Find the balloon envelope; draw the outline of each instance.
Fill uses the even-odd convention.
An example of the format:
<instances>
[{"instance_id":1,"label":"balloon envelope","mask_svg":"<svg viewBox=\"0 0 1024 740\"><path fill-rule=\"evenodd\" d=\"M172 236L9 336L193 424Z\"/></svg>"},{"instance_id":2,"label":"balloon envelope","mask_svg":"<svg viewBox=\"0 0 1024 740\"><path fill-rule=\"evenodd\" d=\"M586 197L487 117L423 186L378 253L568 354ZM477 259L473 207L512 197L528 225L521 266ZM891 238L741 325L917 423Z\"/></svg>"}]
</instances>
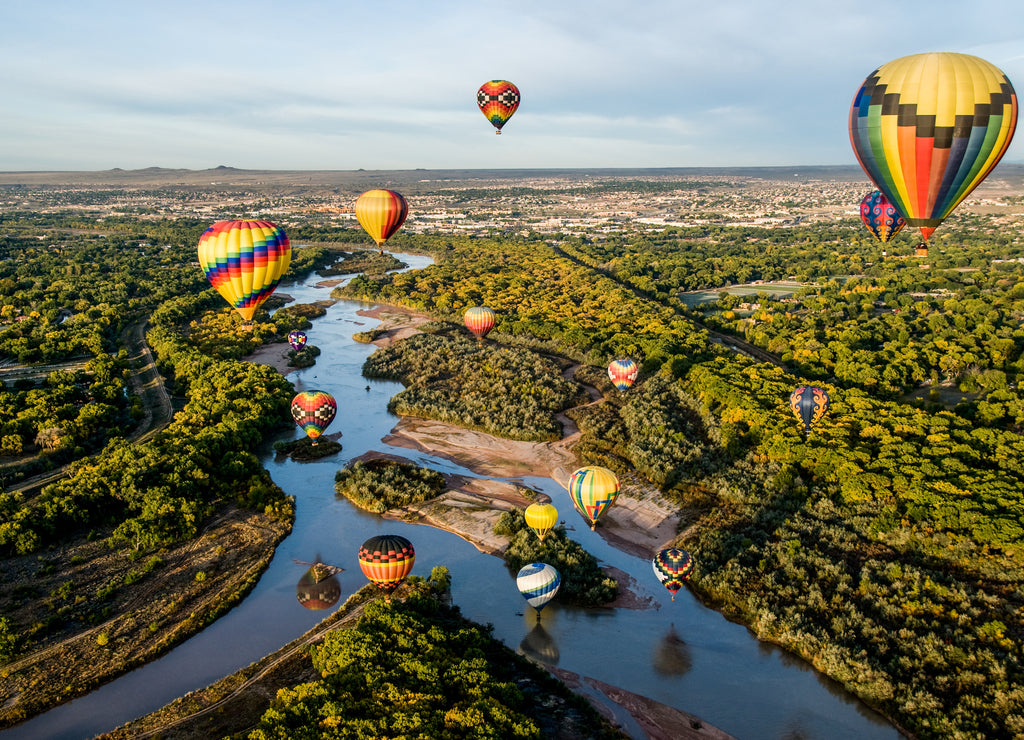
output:
<instances>
[{"instance_id":1,"label":"balloon envelope","mask_svg":"<svg viewBox=\"0 0 1024 740\"><path fill-rule=\"evenodd\" d=\"M638 376L639 368L635 362L630 359L625 359L621 360L613 360L608 367L608 376L618 390L623 391L628 390L633 384Z\"/></svg>"},{"instance_id":2,"label":"balloon envelope","mask_svg":"<svg viewBox=\"0 0 1024 740\"><path fill-rule=\"evenodd\" d=\"M874 190L866 195L862 200L860 207L860 213L862 221L876 239L882 243L886 243L902 230L906 224L905 220L885 196L879 190Z\"/></svg>"},{"instance_id":3,"label":"balloon envelope","mask_svg":"<svg viewBox=\"0 0 1024 740\"><path fill-rule=\"evenodd\" d=\"M618 495L620 486L619 481L614 472L603 467L595 466L590 466L576 470L571 474L568 485L570 495L577 509L590 521L592 530L604 513L611 507Z\"/></svg>"},{"instance_id":4,"label":"balloon envelope","mask_svg":"<svg viewBox=\"0 0 1024 740\"><path fill-rule=\"evenodd\" d=\"M497 130L497 134L501 134L501 129L518 108L521 98L520 91L513 83L503 80L492 80L485 83L477 90L477 102L481 111Z\"/></svg>"},{"instance_id":5,"label":"balloon envelope","mask_svg":"<svg viewBox=\"0 0 1024 740\"><path fill-rule=\"evenodd\" d=\"M790 398L790 405L793 412L803 423L805 428L805 433L810 431L812 425L816 423L823 417L827 410L830 402L827 393L822 389L811 386L800 386L793 391Z\"/></svg>"},{"instance_id":6,"label":"balloon envelope","mask_svg":"<svg viewBox=\"0 0 1024 740\"><path fill-rule=\"evenodd\" d=\"M677 592L683 587L684 581L688 580L694 568L694 562L689 553L684 550L676 548L662 549L653 559L652 564L654 573L658 579L672 594L673 602Z\"/></svg>"},{"instance_id":7,"label":"balloon envelope","mask_svg":"<svg viewBox=\"0 0 1024 740\"><path fill-rule=\"evenodd\" d=\"M532 563L525 566L519 571L516 581L518 589L530 605L539 611L554 598L560 588L561 578L559 573L553 566L543 563Z\"/></svg>"},{"instance_id":8,"label":"balloon envelope","mask_svg":"<svg viewBox=\"0 0 1024 740\"><path fill-rule=\"evenodd\" d=\"M246 321L251 321L256 310L274 291L290 262L291 250L288 238L280 227L268 221L223 221L212 224L200 237L198 248L199 263L210 283Z\"/></svg>"},{"instance_id":9,"label":"balloon envelope","mask_svg":"<svg viewBox=\"0 0 1024 740\"><path fill-rule=\"evenodd\" d=\"M997 67L978 57L954 53L924 53L895 59L871 73L858 91L850 108L849 127L852 146L864 171L912 227L919 228L925 240L961 201L991 172L1005 152L1013 135L1017 117L1017 97L1007 77Z\"/></svg>"},{"instance_id":10,"label":"balloon envelope","mask_svg":"<svg viewBox=\"0 0 1024 740\"><path fill-rule=\"evenodd\" d=\"M333 420L337 411L337 403L332 395L324 391L314 390L301 392L294 397L291 406L291 414L296 423L312 440L320 436Z\"/></svg>"},{"instance_id":11,"label":"balloon envelope","mask_svg":"<svg viewBox=\"0 0 1024 740\"><path fill-rule=\"evenodd\" d=\"M362 193L357 200L354 207L356 218L364 230L370 235L381 250L384 244L403 224L408 214L408 203L402 195L394 191L382 189L375 189Z\"/></svg>"},{"instance_id":12,"label":"balloon envelope","mask_svg":"<svg viewBox=\"0 0 1024 740\"><path fill-rule=\"evenodd\" d=\"M496 313L491 309L484 306L478 306L467 309L464 315L464 322L467 328L476 336L478 340L482 340L494 327L496 319Z\"/></svg>"},{"instance_id":13,"label":"balloon envelope","mask_svg":"<svg viewBox=\"0 0 1024 740\"><path fill-rule=\"evenodd\" d=\"M297 352L303 349L307 341L307 336L305 332L296 330L297 331L291 331L288 336L288 340L291 347Z\"/></svg>"},{"instance_id":14,"label":"balloon envelope","mask_svg":"<svg viewBox=\"0 0 1024 740\"><path fill-rule=\"evenodd\" d=\"M415 561L415 553L412 543L407 539L398 535L379 535L371 538L364 542L359 551L358 557L361 570L367 578L381 589L389 593L397 588L411 571Z\"/></svg>"},{"instance_id":15,"label":"balloon envelope","mask_svg":"<svg viewBox=\"0 0 1024 740\"><path fill-rule=\"evenodd\" d=\"M526 523L534 531L542 542L544 538L558 522L558 512L556 507L549 503L534 503L526 508L524 515Z\"/></svg>"}]
</instances>

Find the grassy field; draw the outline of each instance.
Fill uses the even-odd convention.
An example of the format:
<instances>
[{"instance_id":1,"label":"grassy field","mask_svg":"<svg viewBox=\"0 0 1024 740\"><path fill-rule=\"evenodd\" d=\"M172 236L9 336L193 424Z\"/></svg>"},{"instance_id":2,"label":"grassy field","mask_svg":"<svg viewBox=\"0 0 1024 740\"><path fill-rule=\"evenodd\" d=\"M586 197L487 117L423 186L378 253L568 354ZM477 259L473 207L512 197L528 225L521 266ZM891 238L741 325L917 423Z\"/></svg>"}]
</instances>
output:
<instances>
[{"instance_id":1,"label":"grassy field","mask_svg":"<svg viewBox=\"0 0 1024 740\"><path fill-rule=\"evenodd\" d=\"M791 282L774 282L770 283L761 283L732 286L714 290L693 291L679 294L679 298L690 308L700 304L718 300L722 292L740 296L755 296L760 293L765 293L778 298L784 298L792 296L795 292L805 285L801 283Z\"/></svg>"}]
</instances>

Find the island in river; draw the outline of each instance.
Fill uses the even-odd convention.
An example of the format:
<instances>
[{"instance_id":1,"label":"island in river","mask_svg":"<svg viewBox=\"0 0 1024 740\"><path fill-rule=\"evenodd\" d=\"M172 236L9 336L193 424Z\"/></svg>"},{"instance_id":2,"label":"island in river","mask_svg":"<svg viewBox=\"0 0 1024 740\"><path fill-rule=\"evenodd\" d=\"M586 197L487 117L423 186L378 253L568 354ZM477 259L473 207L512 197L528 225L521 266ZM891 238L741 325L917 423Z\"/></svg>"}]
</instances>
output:
<instances>
[{"instance_id":1,"label":"island in river","mask_svg":"<svg viewBox=\"0 0 1024 740\"><path fill-rule=\"evenodd\" d=\"M563 484L578 464L571 450L580 434L569 418L562 418L565 435L555 442L525 442L505 439L434 420L404 417L383 441L392 446L424 451L456 462L477 474L505 478L545 475ZM276 689L302 681L304 673L296 664L295 644L314 644L330 626L341 626L343 618L336 615L277 653L207 689L193 693L154 714L121 728L110 737L125 737L146 727L167 737L185 736L203 726L204 731L214 730L206 722L213 704L223 710L227 702L236 702L231 711L247 711L254 722ZM447 475L445 494L428 501L388 512L383 516L437 527L456 534L486 553L498 555L508 546L508 538L495 534L494 527L503 513L513 507L524 508L533 501L521 487L506 482ZM645 556L676 538L681 516L677 508L666 502L655 488L636 480L626 483L615 505L602 521L601 533L614 547ZM573 689L597 689L624 710L653 738L725 738L730 736L695 717L620 688L595 684L592 679L559 669L548 669ZM359 314L380 321L373 344L383 347L414 334L430 317L393 306L379 306ZM635 595L629 574L610 569L620 586L618 598L611 608L651 608L650 602ZM247 359L290 373L287 352L279 345L266 345ZM356 459L384 458L405 461L398 456L372 452ZM255 691L265 701L255 702L241 696ZM596 706L614 721L607 707ZM169 722L177 729L168 736Z\"/></svg>"}]
</instances>

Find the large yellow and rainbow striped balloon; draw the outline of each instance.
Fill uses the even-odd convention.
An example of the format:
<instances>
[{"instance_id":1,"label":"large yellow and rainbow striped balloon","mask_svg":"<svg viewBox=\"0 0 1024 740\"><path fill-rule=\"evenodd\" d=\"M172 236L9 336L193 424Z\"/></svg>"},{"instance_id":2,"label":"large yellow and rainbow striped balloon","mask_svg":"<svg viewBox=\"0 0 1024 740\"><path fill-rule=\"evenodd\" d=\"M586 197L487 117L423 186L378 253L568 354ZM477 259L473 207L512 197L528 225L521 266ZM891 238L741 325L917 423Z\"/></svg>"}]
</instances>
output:
<instances>
[{"instance_id":1,"label":"large yellow and rainbow striped balloon","mask_svg":"<svg viewBox=\"0 0 1024 740\"><path fill-rule=\"evenodd\" d=\"M589 466L577 470L571 474L568 484L568 491L576 507L590 522L591 529L595 528L597 522L616 500L620 487L619 481L614 472L606 468L597 466Z\"/></svg>"},{"instance_id":2,"label":"large yellow and rainbow striped balloon","mask_svg":"<svg viewBox=\"0 0 1024 740\"><path fill-rule=\"evenodd\" d=\"M291 250L288 238L280 227L268 221L223 221L212 224L201 236L198 247L199 262L209 282L247 322L251 320L258 307L272 294L290 263Z\"/></svg>"},{"instance_id":3,"label":"large yellow and rainbow striped balloon","mask_svg":"<svg viewBox=\"0 0 1024 740\"><path fill-rule=\"evenodd\" d=\"M849 127L852 146L864 171L911 227L919 228L925 241L937 227L996 166L1012 139L1017 119L1017 97L1006 75L991 63L977 57L955 53L926 53L903 57L887 63L870 74L857 92L850 110Z\"/></svg>"},{"instance_id":4,"label":"large yellow and rainbow striped balloon","mask_svg":"<svg viewBox=\"0 0 1024 740\"><path fill-rule=\"evenodd\" d=\"M400 194L394 191L382 189L375 189L362 193L357 200L354 207L356 217L362 227L373 239L380 250L383 251L383 244L397 232L407 218L409 208L406 199Z\"/></svg>"}]
</instances>

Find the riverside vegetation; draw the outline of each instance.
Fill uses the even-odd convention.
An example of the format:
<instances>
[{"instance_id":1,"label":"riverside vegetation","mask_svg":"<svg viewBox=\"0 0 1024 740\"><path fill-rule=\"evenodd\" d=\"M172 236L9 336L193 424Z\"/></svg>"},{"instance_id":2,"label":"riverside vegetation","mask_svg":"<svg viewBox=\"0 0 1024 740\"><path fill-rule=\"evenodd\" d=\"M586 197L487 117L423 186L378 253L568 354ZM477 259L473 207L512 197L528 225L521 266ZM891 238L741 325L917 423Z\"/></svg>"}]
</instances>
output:
<instances>
[{"instance_id":1,"label":"riverside vegetation","mask_svg":"<svg viewBox=\"0 0 1024 740\"><path fill-rule=\"evenodd\" d=\"M329 631L322 643L311 648L311 660L319 678L279 692L257 726L244 736L252 740L335 737L368 738L403 736L429 738L528 738L561 737L624 738L569 688L494 639L489 628L467 621L442 598L450 585L447 570L436 567L427 581L410 577L405 600L386 603L380 599L368 605L354 629Z\"/></svg>"},{"instance_id":2,"label":"riverside vegetation","mask_svg":"<svg viewBox=\"0 0 1024 740\"><path fill-rule=\"evenodd\" d=\"M585 436L576 451L584 461L637 470L690 511L695 524L680 541L699 563L691 584L702 597L766 638L797 653L918 737L1013 737L1024 733L1024 547L1024 446L1015 422L1024 351L1021 235L987 221L951 226L934 244L929 264L912 258L883 258L881 247L860 237L858 223L844 224L775 230L742 228L673 229L595 239L530 237L513 240L422 237L416 243L433 251L438 263L417 273L355 279L338 294L393 303L453 320L470 305L489 305L499 315L494 335L509 345L558 352L601 368L613 357L631 356L642 364L641 382L624 395L609 394L606 403L573 412ZM785 277L810 283L794 304L777 302L765 293L752 323L737 324L728 302L691 309L678 297L679 288L726 288L725 281ZM814 378L833 398L829 415L805 438L787 406L790 391ZM714 346L702 326L707 321L726 331L743 329L748 337L784 354L774 366ZM971 394L956 405L898 395L936 377ZM905 312L906 332L889 335ZM837 307L822 315L822 297ZM825 333L809 344L811 329Z\"/></svg>"},{"instance_id":3,"label":"riverside vegetation","mask_svg":"<svg viewBox=\"0 0 1024 740\"><path fill-rule=\"evenodd\" d=\"M67 476L35 493L0 493L0 556L4 565L0 598L0 661L3 665L1 725L8 725L75 696L155 656L199 629L242 598L268 563L275 545L291 529L292 506L249 450L286 419L293 387L273 369L236 360L283 330L262 314L251 333L238 331L238 320L190 263L201 228L191 224L130 225L119 222L104 224L101 242L94 223L83 229L73 218L51 226L49 247L40 247L34 235L39 225L8 220L0 248L7 257L0 268L0 301L13 316L29 315L0 337L0 350L56 362L89 347L92 383L57 370L40 391L63 415L60 447L72 462ZM114 374L124 325L148 313L149 342L166 377L171 378L182 407L170 424L146 442L126 442L127 416L107 413L121 424L100 425L85 411L125 383L123 373ZM308 272L326 257L312 249L292 263ZM62 304L97 320L58 320ZM69 237L64 228L81 229L85 234ZM165 248L148 247L156 240L172 242ZM16 391L31 401L33 392Z\"/></svg>"},{"instance_id":4,"label":"riverside vegetation","mask_svg":"<svg viewBox=\"0 0 1024 740\"><path fill-rule=\"evenodd\" d=\"M607 605L617 597L617 581L602 572L596 558L587 552L577 543L566 536L564 527L555 527L542 544L527 526L522 509L513 509L502 514L494 529L495 533L509 538L509 545L503 554L506 564L513 575L530 562L544 561L558 569L563 579L559 598L573 604L586 607ZM336 474L335 490L361 508L378 514L438 497L447 489L443 474L408 463L383 459L356 462Z\"/></svg>"},{"instance_id":5,"label":"riverside vegetation","mask_svg":"<svg viewBox=\"0 0 1024 740\"><path fill-rule=\"evenodd\" d=\"M949 219L933 240L928 261L896 257L905 247L867 242L854 219L828 226L645 228L589 237L555 234L484 238L400 235L397 244L432 253L437 264L414 273L358 277L337 294L403 305L455 323L468 306L487 304L499 314L494 334L504 347L558 354L590 365L593 376L614 357L631 356L642 364L641 381L627 394L575 413L584 435L578 453L647 476L694 515L682 544L697 557L692 585L700 595L766 638L792 649L918 737L1011 737L1024 733L1022 490L1024 482L1018 412L1024 338L1018 325L1024 309L1021 229L981 216ZM111 341L127 311L187 293L192 302L177 309L186 326L215 304L196 271L165 269L188 262L203 224L112 218L103 223L104 238L124 239L120 257L145 261L112 281L96 278L92 261L82 261L82 290L95 279L110 325L67 327L81 333L57 346ZM76 244L104 255L93 218L5 215L5 241L14 257L2 270L22 269L3 301L39 325L10 345L28 361L40 360L60 304L42 310L49 285L74 276ZM728 290L733 283L790 277L807 284L792 303L763 294L745 308L728 296L690 309L680 290ZM786 405L792 387L812 379L827 389L833 401L829 414L805 439ZM738 333L777 356L775 365L732 354L711 342L705 326ZM183 392L214 363L184 356L174 365L175 383ZM9 530L6 565L19 543L32 556L34 526L22 521ZM320 240L355 241L354 230L325 226L308 231ZM158 266L184 284L143 286L137 276L156 275ZM47 247L34 238L57 218L62 228L85 231L73 237L58 229ZM452 374L478 372L479 358L462 363L439 356ZM21 624L13 624L14 640L0 640L15 653L26 648ZM1 531L24 502L6 497ZM487 409L487 382L478 382L477 409ZM170 250L142 246L171 242Z\"/></svg>"}]
</instances>

